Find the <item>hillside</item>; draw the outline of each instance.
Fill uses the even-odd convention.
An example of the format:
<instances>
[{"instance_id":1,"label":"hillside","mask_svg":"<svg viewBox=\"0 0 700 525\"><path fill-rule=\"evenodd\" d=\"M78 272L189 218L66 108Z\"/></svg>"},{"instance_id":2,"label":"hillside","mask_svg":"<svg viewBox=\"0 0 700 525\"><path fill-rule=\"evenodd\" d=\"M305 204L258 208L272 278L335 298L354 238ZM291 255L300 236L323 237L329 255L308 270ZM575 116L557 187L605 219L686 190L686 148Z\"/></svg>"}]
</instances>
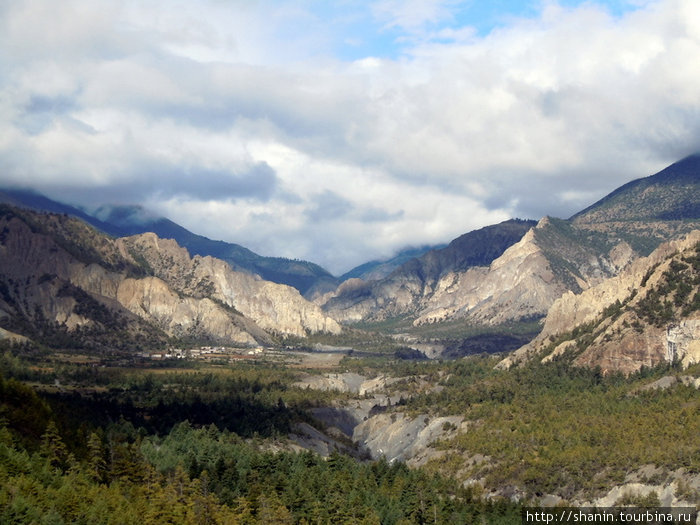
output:
<instances>
[{"instance_id":1,"label":"hillside","mask_svg":"<svg viewBox=\"0 0 700 525\"><path fill-rule=\"evenodd\" d=\"M643 221L700 219L700 201L698 197L698 191L700 184L700 154L695 154L680 160L654 175L632 181L622 186L589 207L573 215L570 219L574 224L598 223L616 221Z\"/></svg>"},{"instance_id":2,"label":"hillside","mask_svg":"<svg viewBox=\"0 0 700 525\"><path fill-rule=\"evenodd\" d=\"M173 239L193 255L210 256L226 261L234 270L247 272L258 275L265 280L294 287L304 295L312 289L326 290L337 285L337 280L327 271L318 265L308 261L262 256L238 244L212 239L193 233L167 218L150 216L143 208L136 206L104 206L95 213L100 221L114 227L112 235L125 236L152 232L160 237Z\"/></svg>"},{"instance_id":3,"label":"hillside","mask_svg":"<svg viewBox=\"0 0 700 525\"><path fill-rule=\"evenodd\" d=\"M411 259L392 272L388 277L376 282L367 282L357 279L352 279L342 284L335 293L325 299L323 309L338 320L351 322L365 320L376 321L399 316L415 316L420 312L423 304L433 296L441 279L449 275L475 267L483 267L502 255L505 250L520 240L523 236L535 223L531 221L511 220L465 234L454 240L445 248L430 251L417 258Z\"/></svg>"},{"instance_id":4,"label":"hillside","mask_svg":"<svg viewBox=\"0 0 700 525\"><path fill-rule=\"evenodd\" d=\"M464 235L442 250L431 251L403 265L388 277L377 282L347 281L324 303L324 309L337 319L347 321L376 321L389 317L408 316L416 326L462 319L474 324L495 325L534 319L544 316L553 302L567 290L579 292L615 274L639 254L627 242L615 235L577 228L566 221L547 217L538 223L531 221L511 221Z\"/></svg>"},{"instance_id":5,"label":"hillside","mask_svg":"<svg viewBox=\"0 0 700 525\"><path fill-rule=\"evenodd\" d=\"M652 176L630 182L568 220L546 217L536 224L530 221L508 222L466 234L440 250L432 250L404 264L384 279L372 282L351 279L321 301L325 310L343 322L375 322L398 317L412 322L414 326L463 320L473 325L500 325L543 317L556 299L566 292L579 293L616 275L636 258L648 255L664 241L681 237L700 227L700 156L691 156Z\"/></svg>"},{"instance_id":6,"label":"hillside","mask_svg":"<svg viewBox=\"0 0 700 525\"><path fill-rule=\"evenodd\" d=\"M237 244L214 240L194 233L166 218L154 216L140 206L102 206L96 211L94 216L74 207L51 200L33 191L4 189L0 191L0 202L35 210L66 214L79 218L103 232L115 237L122 237L152 232L162 238L174 239L181 246L185 247L193 255L210 256L225 260L233 269L259 275L266 280L295 287L300 293L304 294L312 289L324 292L337 286L338 282L329 272L312 262L275 257L265 257Z\"/></svg>"},{"instance_id":7,"label":"hillside","mask_svg":"<svg viewBox=\"0 0 700 525\"><path fill-rule=\"evenodd\" d=\"M291 287L261 280L246 273L232 271L225 262L211 257L190 257L188 252L174 241L161 239L153 233L115 240L79 220L66 215L44 214L3 206L0 211L0 325L11 332L26 336L53 348L65 346L110 350L161 347L171 338L243 345L270 343L273 334L299 336L321 331L338 332L340 327Z\"/></svg>"},{"instance_id":8,"label":"hillside","mask_svg":"<svg viewBox=\"0 0 700 525\"><path fill-rule=\"evenodd\" d=\"M648 257L637 260L617 276L577 295L569 292L556 301L547 315L542 332L532 341L504 360L500 366L505 367L529 359L539 359L545 362L565 354L577 366L598 367L605 373L616 371L627 373L638 371L642 366L653 367L663 363L678 363L685 367L700 362L700 231L695 231L684 239L663 244Z\"/></svg>"}]
</instances>

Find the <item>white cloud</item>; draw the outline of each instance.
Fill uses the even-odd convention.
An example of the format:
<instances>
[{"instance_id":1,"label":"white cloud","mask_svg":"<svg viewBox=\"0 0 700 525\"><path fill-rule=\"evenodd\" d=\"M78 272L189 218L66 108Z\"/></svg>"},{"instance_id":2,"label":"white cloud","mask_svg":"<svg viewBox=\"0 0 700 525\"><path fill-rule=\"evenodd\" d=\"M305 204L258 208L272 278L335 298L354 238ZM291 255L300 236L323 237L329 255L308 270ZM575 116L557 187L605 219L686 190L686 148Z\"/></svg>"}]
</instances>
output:
<instances>
[{"instance_id":1,"label":"white cloud","mask_svg":"<svg viewBox=\"0 0 700 525\"><path fill-rule=\"evenodd\" d=\"M450 21L453 19L452 10L457 2L441 0L379 0L372 4L371 9L374 16L382 23L385 28L398 28L411 34L421 33L425 31L426 26L433 26L446 20Z\"/></svg>"}]
</instances>

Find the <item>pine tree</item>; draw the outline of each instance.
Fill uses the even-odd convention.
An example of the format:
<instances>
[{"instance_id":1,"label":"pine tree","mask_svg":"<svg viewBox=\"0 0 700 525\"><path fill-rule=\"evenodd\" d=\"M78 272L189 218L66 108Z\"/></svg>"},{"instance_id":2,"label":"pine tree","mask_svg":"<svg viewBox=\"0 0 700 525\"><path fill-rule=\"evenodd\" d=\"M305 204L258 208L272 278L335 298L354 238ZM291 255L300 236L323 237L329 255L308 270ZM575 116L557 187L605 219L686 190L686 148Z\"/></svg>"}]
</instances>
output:
<instances>
[{"instance_id":1,"label":"pine tree","mask_svg":"<svg viewBox=\"0 0 700 525\"><path fill-rule=\"evenodd\" d=\"M94 432L89 435L87 446L88 446L88 473L92 480L99 483L105 481L105 476L107 468L103 444L101 438Z\"/></svg>"},{"instance_id":2,"label":"pine tree","mask_svg":"<svg viewBox=\"0 0 700 525\"><path fill-rule=\"evenodd\" d=\"M42 436L42 443L40 449L40 453L48 462L51 467L63 470L68 467L69 457L68 450L61 437L55 423L52 419L48 424L46 430Z\"/></svg>"}]
</instances>

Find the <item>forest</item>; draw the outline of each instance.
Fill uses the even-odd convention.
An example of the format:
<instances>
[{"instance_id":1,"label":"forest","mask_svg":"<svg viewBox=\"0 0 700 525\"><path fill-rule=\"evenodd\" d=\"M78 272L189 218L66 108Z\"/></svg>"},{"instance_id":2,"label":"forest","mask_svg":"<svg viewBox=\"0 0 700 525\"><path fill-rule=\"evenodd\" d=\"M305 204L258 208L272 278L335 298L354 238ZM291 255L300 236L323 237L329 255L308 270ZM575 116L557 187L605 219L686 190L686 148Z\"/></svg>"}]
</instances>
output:
<instances>
[{"instance_id":1,"label":"forest","mask_svg":"<svg viewBox=\"0 0 700 525\"><path fill-rule=\"evenodd\" d=\"M520 523L521 505L536 504L547 494L556 494L564 505L601 496L644 464L657 468L649 484L670 483L674 472L696 477L699 472L700 398L696 387L678 379L670 388L654 389L647 386L662 378L698 378L700 364L683 370L668 364L627 376L572 366L567 354L545 365L535 360L512 370L495 370L498 358L486 354L450 361L401 360L391 353L345 356L332 370L302 370L274 362L211 363L176 360L135 367L100 366L67 354L59 357L37 347L3 345L0 355L0 523L74 523L361 523L384 524L435 523ZM299 374L331 372L355 372L369 378L382 374L397 378L385 391L399 400L383 410L422 419L457 414L464 423L448 427L446 437L430 445L436 453L423 467L411 468L399 461L371 460L366 450L348 441L345 453L335 452L328 457L303 449L287 438L297 424L306 423L322 430L325 424L311 417L312 408L338 406L362 397L346 392L295 387ZM676 498L700 503L697 486L676 480ZM656 493L644 498L629 497L618 504L659 505Z\"/></svg>"},{"instance_id":2,"label":"forest","mask_svg":"<svg viewBox=\"0 0 700 525\"><path fill-rule=\"evenodd\" d=\"M6 351L1 361L0 402L0 523L85 524L239 523L322 524L351 523L384 524L436 523L520 523L519 505L502 499L484 500L479 490L465 488L451 478L421 469L410 469L402 462L369 461L335 453L328 457L290 447L285 437L292 423L308 417L304 409L345 394L311 392L290 387L290 372L277 368L263 369L252 367L212 371L82 369L65 365L61 370L41 370Z\"/></svg>"}]
</instances>

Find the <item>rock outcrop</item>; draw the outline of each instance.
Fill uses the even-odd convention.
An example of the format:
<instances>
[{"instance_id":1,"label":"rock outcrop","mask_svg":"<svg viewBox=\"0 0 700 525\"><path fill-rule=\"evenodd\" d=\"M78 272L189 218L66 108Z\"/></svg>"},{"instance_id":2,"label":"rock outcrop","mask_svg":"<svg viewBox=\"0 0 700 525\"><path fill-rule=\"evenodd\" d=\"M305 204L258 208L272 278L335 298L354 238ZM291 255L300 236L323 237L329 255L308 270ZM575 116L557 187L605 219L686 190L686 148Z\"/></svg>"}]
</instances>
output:
<instances>
[{"instance_id":1,"label":"rock outcrop","mask_svg":"<svg viewBox=\"0 0 700 525\"><path fill-rule=\"evenodd\" d=\"M573 363L584 366L600 366L603 372L613 371L632 372L643 366L649 367L664 362L679 362L684 366L700 362L700 310L698 248L700 244L700 231L695 231L681 240L665 243L647 257L636 260L620 274L578 294L568 292L554 302L547 315L542 332L531 342L516 351L501 362L499 367L507 367L535 356L540 359L549 360L568 353L576 355Z\"/></svg>"},{"instance_id":2,"label":"rock outcrop","mask_svg":"<svg viewBox=\"0 0 700 525\"><path fill-rule=\"evenodd\" d=\"M108 345L121 338L132 347L174 336L245 345L270 342L270 334L303 336L320 331L339 333L340 325L290 287L264 281L249 274L234 271L224 262L211 257L192 257L174 241L161 239L151 233L115 241L74 218L4 208L0 217L0 317L7 329L29 336L41 336L50 344L50 339L66 332L95 341L101 338Z\"/></svg>"},{"instance_id":3,"label":"rock outcrop","mask_svg":"<svg viewBox=\"0 0 700 525\"><path fill-rule=\"evenodd\" d=\"M172 240L158 238L155 234L147 233L141 235L125 238L119 240L125 251L145 260L154 273L178 291L195 297L202 296L208 297L234 309L253 321L261 328L266 331L303 337L308 333L326 332L339 333L341 329L337 322L322 312L319 307L303 298L297 290L291 287L263 280L247 273L233 271L225 261L208 256L191 258L185 249Z\"/></svg>"}]
</instances>

